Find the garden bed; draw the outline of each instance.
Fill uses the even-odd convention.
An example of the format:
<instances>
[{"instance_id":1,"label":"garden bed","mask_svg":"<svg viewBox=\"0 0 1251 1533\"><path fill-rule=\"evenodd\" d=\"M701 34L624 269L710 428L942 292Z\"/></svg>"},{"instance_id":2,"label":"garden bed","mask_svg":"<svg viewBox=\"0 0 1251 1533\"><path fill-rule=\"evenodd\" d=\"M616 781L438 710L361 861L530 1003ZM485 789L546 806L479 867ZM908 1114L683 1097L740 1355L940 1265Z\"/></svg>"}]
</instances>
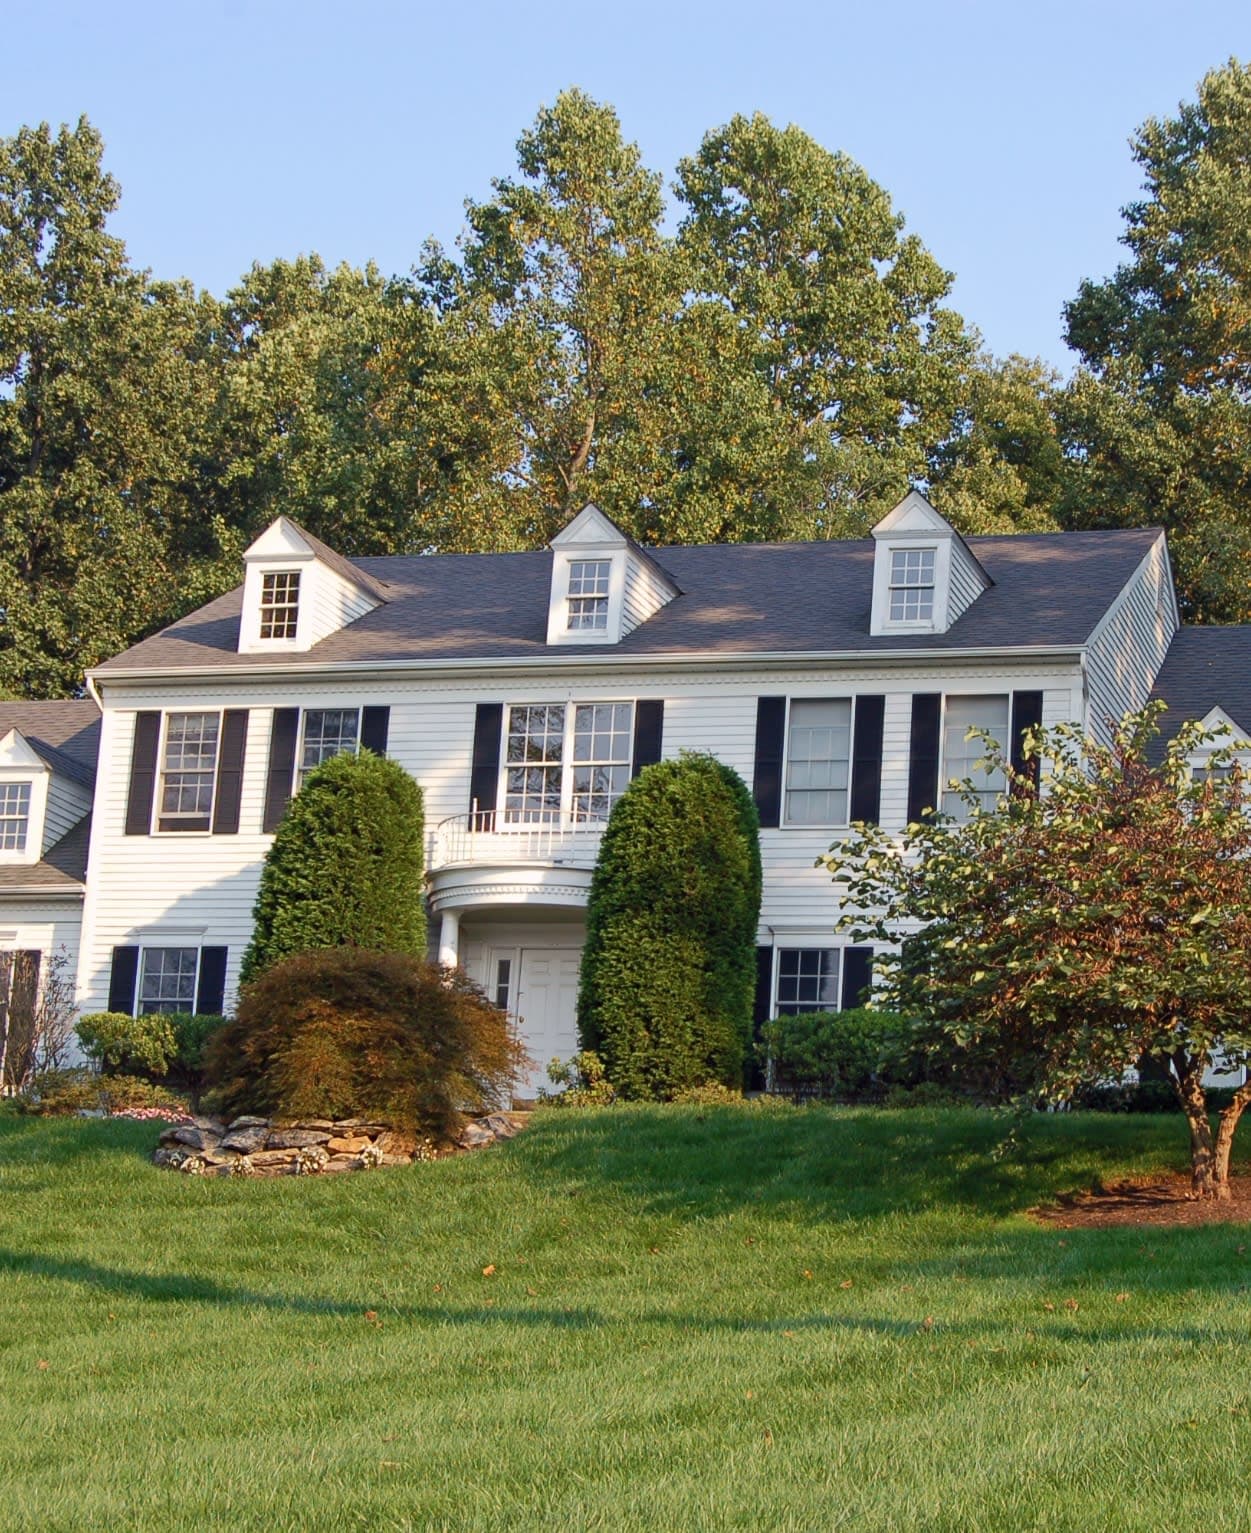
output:
<instances>
[{"instance_id":1,"label":"garden bed","mask_svg":"<svg viewBox=\"0 0 1251 1533\"><path fill-rule=\"evenodd\" d=\"M1223 1200L1193 1198L1189 1173L1180 1172L1138 1180L1123 1180L1090 1190L1062 1196L1055 1204L1031 1209L1031 1216L1039 1222L1065 1228L1093 1228L1136 1225L1153 1226L1207 1225L1212 1223L1251 1222L1251 1176L1230 1177L1231 1197Z\"/></svg>"}]
</instances>

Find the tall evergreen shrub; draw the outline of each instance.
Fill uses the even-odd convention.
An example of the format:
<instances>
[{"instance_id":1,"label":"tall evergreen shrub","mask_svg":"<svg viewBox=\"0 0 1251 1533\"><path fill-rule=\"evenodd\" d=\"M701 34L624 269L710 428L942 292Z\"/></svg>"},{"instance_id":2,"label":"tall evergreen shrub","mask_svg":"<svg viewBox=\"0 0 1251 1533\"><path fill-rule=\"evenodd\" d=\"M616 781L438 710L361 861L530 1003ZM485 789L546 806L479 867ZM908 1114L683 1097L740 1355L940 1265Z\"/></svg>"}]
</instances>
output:
<instances>
[{"instance_id":1,"label":"tall evergreen shrub","mask_svg":"<svg viewBox=\"0 0 1251 1533\"><path fill-rule=\"evenodd\" d=\"M254 910L255 925L252 940L243 961L241 979L251 981L277 961L305 951L344 946L424 955L426 935L422 898L424 817L420 788L403 768L389 759L366 752L334 756L312 771L292 801L267 857Z\"/></svg>"},{"instance_id":2,"label":"tall evergreen shrub","mask_svg":"<svg viewBox=\"0 0 1251 1533\"><path fill-rule=\"evenodd\" d=\"M758 814L739 775L709 755L684 754L680 759L646 767L617 802L605 832L591 889L578 1009L581 1045L602 1057L609 1079L623 1097L664 1100L687 1088L714 1080L740 1086L751 1033L756 938L761 892Z\"/></svg>"}]
</instances>

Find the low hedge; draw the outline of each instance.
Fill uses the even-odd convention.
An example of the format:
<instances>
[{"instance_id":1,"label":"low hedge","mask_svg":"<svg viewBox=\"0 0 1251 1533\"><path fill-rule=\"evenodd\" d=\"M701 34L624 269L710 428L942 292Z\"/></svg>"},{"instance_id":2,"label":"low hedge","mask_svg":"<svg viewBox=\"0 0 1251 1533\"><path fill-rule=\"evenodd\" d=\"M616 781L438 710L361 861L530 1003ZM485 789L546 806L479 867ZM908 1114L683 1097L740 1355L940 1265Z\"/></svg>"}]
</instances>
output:
<instances>
[{"instance_id":1,"label":"low hedge","mask_svg":"<svg viewBox=\"0 0 1251 1533\"><path fill-rule=\"evenodd\" d=\"M835 1012L809 1012L775 1017L763 1029L764 1051L775 1091L785 1094L811 1094L850 1100L879 1099L892 1088L913 1088L924 1079L924 1062L917 1049L915 1026L907 1019L887 1011L864 1007Z\"/></svg>"}]
</instances>

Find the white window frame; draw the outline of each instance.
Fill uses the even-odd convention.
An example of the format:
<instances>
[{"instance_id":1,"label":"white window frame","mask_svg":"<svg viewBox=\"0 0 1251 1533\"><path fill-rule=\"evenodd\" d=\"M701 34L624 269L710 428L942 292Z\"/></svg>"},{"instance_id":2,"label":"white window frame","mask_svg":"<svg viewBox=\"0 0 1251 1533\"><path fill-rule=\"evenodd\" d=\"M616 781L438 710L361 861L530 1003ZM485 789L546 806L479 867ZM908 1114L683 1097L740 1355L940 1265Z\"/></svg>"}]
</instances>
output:
<instances>
[{"instance_id":1,"label":"white window frame","mask_svg":"<svg viewBox=\"0 0 1251 1533\"><path fill-rule=\"evenodd\" d=\"M910 544L901 546L891 546L888 551L887 620L892 626L932 628L937 607L938 581L938 549L936 545ZM919 556L922 560L927 553L930 557L929 583L905 581L897 584L895 573L896 560L901 558L906 561L912 556ZM930 610L928 614L919 613L915 616L894 615L893 609L895 594L913 592L921 593L929 592Z\"/></svg>"},{"instance_id":2,"label":"white window frame","mask_svg":"<svg viewBox=\"0 0 1251 1533\"><path fill-rule=\"evenodd\" d=\"M163 711L159 738L150 832L154 835L182 838L211 835L216 805L216 796L220 767L224 710L211 708L175 708ZM191 715L216 715L218 720L217 746L214 758L207 826L193 828L161 827L161 819L170 817L162 815L167 736L170 718Z\"/></svg>"},{"instance_id":3,"label":"white window frame","mask_svg":"<svg viewBox=\"0 0 1251 1533\"><path fill-rule=\"evenodd\" d=\"M203 947L203 943L179 942L173 937L165 941L151 941L140 946L139 959L136 975L133 1013L135 1017L160 1014L169 1015L174 1013L156 1011L148 1013L143 1010L144 1003L143 990L148 954L152 952L195 952L195 963L190 1012L184 1014L195 1014L198 1003Z\"/></svg>"},{"instance_id":4,"label":"white window frame","mask_svg":"<svg viewBox=\"0 0 1251 1533\"><path fill-rule=\"evenodd\" d=\"M26 790L25 814L21 845L10 847L0 845L0 859L7 861L27 861L31 850L36 804L36 785L33 777L15 776L0 777L0 795L6 794L11 790ZM6 814L0 809L0 815L5 819L16 820L19 816Z\"/></svg>"},{"instance_id":5,"label":"white window frame","mask_svg":"<svg viewBox=\"0 0 1251 1533\"><path fill-rule=\"evenodd\" d=\"M307 716L311 713L347 713L353 711L351 707L333 706L316 706L314 707L302 707L300 711L300 721L293 775L293 793L297 793L302 788L304 777L316 767L305 768L303 762ZM356 734L352 754L359 754L361 732L363 725L363 707L355 707L356 718ZM334 754L349 754L345 749Z\"/></svg>"},{"instance_id":6,"label":"white window frame","mask_svg":"<svg viewBox=\"0 0 1251 1533\"><path fill-rule=\"evenodd\" d=\"M625 766L627 787L632 768L635 719L635 698L596 698L586 699L566 699L547 702L520 702L507 704L504 709L500 754L501 763L497 787L495 828L507 832L532 830L545 825L569 826L573 821L573 779L575 767L593 765L573 760L573 744L576 731L576 710L580 707L610 706L628 708L629 714L625 731L628 753L623 761L597 764ZM512 819L507 805L509 767L518 765L507 760L513 710L528 708L557 708L565 709L560 768L560 804L555 821ZM605 818L578 820L578 825L589 829L602 828L608 823Z\"/></svg>"},{"instance_id":7,"label":"white window frame","mask_svg":"<svg viewBox=\"0 0 1251 1533\"><path fill-rule=\"evenodd\" d=\"M781 796L780 828L793 831L843 829L850 827L852 770L854 759L858 698L857 694L844 693L840 695L823 692L788 696L784 732L781 774ZM788 815L788 780L791 762L791 724L793 704L807 702L851 702L848 764L847 813L843 820L815 821L791 820Z\"/></svg>"},{"instance_id":8,"label":"white window frame","mask_svg":"<svg viewBox=\"0 0 1251 1533\"><path fill-rule=\"evenodd\" d=\"M274 567L261 570L258 598L257 636L260 643L277 646L294 645L299 637L300 615L304 597L305 582L302 569L298 567ZM277 604L267 604L265 600L267 581L279 578L294 579L296 585L294 602L287 601ZM293 613L293 630L290 634L266 635L264 631L267 614L278 612Z\"/></svg>"},{"instance_id":9,"label":"white window frame","mask_svg":"<svg viewBox=\"0 0 1251 1533\"><path fill-rule=\"evenodd\" d=\"M940 714L938 801L937 809L940 814L948 812L943 808L943 800L952 790L947 786L952 776L948 769L947 735L949 698L997 699L1004 698L1007 703L1006 739L1001 743L1004 752L1011 753L1013 718L1013 691L975 691L943 693ZM967 824L969 816L966 812L963 818L952 817L953 824ZM998 796L1002 800L1007 791L1007 784ZM967 811L967 804L962 804L962 811Z\"/></svg>"},{"instance_id":10,"label":"white window frame","mask_svg":"<svg viewBox=\"0 0 1251 1533\"><path fill-rule=\"evenodd\" d=\"M773 948L770 997L770 1018L774 1019L782 1015L804 1015L819 1011L841 1011L844 967L846 944L838 945L820 939L827 933L776 933ZM835 1002L832 1007L818 1006L805 1007L802 1011L783 1013L780 1009L781 956L784 951L810 951L831 952L836 955Z\"/></svg>"},{"instance_id":11,"label":"white window frame","mask_svg":"<svg viewBox=\"0 0 1251 1533\"><path fill-rule=\"evenodd\" d=\"M611 556L601 557L569 558L566 596L566 631L570 633L602 635L607 632L611 597L613 562ZM574 580L584 581L588 576L577 572L594 566L594 590L574 592ZM598 604L592 610L592 616L602 616L602 621L584 622L579 620L587 615L581 608L575 613L575 605L590 602Z\"/></svg>"}]
</instances>

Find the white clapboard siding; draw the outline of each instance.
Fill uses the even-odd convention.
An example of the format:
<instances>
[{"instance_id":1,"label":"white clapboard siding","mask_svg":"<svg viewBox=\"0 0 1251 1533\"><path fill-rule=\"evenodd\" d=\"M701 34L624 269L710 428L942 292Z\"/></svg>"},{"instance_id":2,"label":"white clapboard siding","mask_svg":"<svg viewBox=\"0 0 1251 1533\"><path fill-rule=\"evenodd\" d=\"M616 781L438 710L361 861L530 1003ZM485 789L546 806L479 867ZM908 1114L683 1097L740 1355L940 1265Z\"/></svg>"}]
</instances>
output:
<instances>
[{"instance_id":1,"label":"white clapboard siding","mask_svg":"<svg viewBox=\"0 0 1251 1533\"><path fill-rule=\"evenodd\" d=\"M1114 726L1125 712L1141 708L1146 702L1179 622L1164 536L1160 535L1091 638L1087 660L1088 696L1087 730L1098 741L1109 744Z\"/></svg>"},{"instance_id":2,"label":"white clapboard siding","mask_svg":"<svg viewBox=\"0 0 1251 1533\"><path fill-rule=\"evenodd\" d=\"M312 619L310 627L310 645L339 630L378 606L378 600L318 561L312 586Z\"/></svg>"},{"instance_id":3,"label":"white clapboard siding","mask_svg":"<svg viewBox=\"0 0 1251 1533\"><path fill-rule=\"evenodd\" d=\"M675 594L671 583L665 580L649 561L641 558L631 549L627 549L622 616L622 636L629 633L663 607Z\"/></svg>"},{"instance_id":4,"label":"white clapboard siding","mask_svg":"<svg viewBox=\"0 0 1251 1533\"><path fill-rule=\"evenodd\" d=\"M0 951L38 951L41 955L41 982L45 979L50 965L61 965L64 976L73 982L78 966L83 906L77 898L42 900L36 898L0 897Z\"/></svg>"},{"instance_id":5,"label":"white clapboard siding","mask_svg":"<svg viewBox=\"0 0 1251 1533\"><path fill-rule=\"evenodd\" d=\"M59 774L54 769L49 778L41 852L45 853L52 847L90 811L92 794L88 788Z\"/></svg>"},{"instance_id":6,"label":"white clapboard siding","mask_svg":"<svg viewBox=\"0 0 1251 1533\"><path fill-rule=\"evenodd\" d=\"M971 606L988 586L988 578L968 547L960 537L952 537L948 607L948 626L955 623L959 616Z\"/></svg>"}]
</instances>

